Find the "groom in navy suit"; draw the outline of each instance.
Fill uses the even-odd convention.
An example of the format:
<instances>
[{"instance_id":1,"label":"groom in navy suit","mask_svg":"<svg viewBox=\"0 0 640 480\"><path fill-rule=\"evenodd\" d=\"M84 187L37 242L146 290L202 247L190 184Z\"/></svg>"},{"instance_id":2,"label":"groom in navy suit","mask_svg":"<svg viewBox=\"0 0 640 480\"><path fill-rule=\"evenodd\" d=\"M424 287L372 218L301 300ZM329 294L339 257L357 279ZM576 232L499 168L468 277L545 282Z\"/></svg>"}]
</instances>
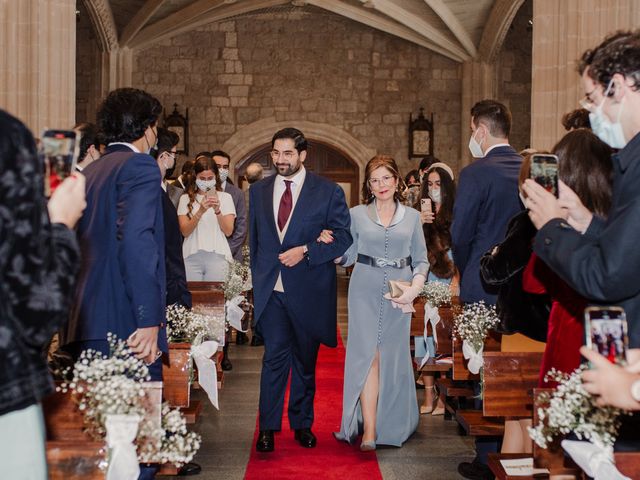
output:
<instances>
[{"instance_id":1,"label":"groom in navy suit","mask_svg":"<svg viewBox=\"0 0 640 480\"><path fill-rule=\"evenodd\" d=\"M336 347L336 274L333 259L341 256L353 242L350 233L350 216L342 189L334 183L307 171L303 166L307 153L307 142L302 132L292 127L277 131L272 140L271 156L278 173L254 184L250 190L250 249L256 329L264 340L265 349L261 379L259 433L256 449L262 453L274 450L274 432L281 429L285 390L289 373L291 377L288 417L296 439L303 447L315 448L316 438L312 432L316 361L320 342L331 347ZM323 229L332 230L334 239L329 245L315 241Z\"/></svg>"}]
</instances>

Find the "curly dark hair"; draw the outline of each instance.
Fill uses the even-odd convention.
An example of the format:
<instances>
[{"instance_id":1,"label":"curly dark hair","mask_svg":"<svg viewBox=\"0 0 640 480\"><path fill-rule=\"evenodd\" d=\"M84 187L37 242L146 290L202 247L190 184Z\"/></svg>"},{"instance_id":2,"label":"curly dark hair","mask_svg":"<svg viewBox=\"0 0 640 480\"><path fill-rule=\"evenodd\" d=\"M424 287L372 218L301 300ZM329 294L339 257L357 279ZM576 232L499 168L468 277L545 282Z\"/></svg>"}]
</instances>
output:
<instances>
[{"instance_id":1,"label":"curly dark hair","mask_svg":"<svg viewBox=\"0 0 640 480\"><path fill-rule=\"evenodd\" d=\"M580 108L567 113L563 116L561 122L564 128L568 131L580 128L585 128L590 129L591 127L589 117L589 111L583 108Z\"/></svg>"},{"instance_id":2,"label":"curly dark hair","mask_svg":"<svg viewBox=\"0 0 640 480\"><path fill-rule=\"evenodd\" d=\"M96 125L91 123L83 122L74 126L73 129L80 133L80 140L79 147L78 162L82 161L87 154L89 148L93 145L96 150L100 151L101 144L104 144L103 136L98 130Z\"/></svg>"},{"instance_id":3,"label":"curly dark hair","mask_svg":"<svg viewBox=\"0 0 640 480\"><path fill-rule=\"evenodd\" d=\"M102 133L106 144L114 142L126 142L130 143L142 137L149 126L154 126L159 116L162 112L162 107L158 99L143 90L131 88L120 88L110 92L99 108L97 119L99 129Z\"/></svg>"},{"instance_id":4,"label":"curly dark hair","mask_svg":"<svg viewBox=\"0 0 640 480\"><path fill-rule=\"evenodd\" d=\"M373 171L381 167L386 168L393 176L397 181L397 187L394 193L394 199L399 202L404 202L404 194L402 193L406 188L406 184L400 175L398 167L394 159L388 155L377 155L369 160L365 168L365 175L362 186L361 195L363 204L370 204L375 198L369 186L369 179Z\"/></svg>"},{"instance_id":5,"label":"curly dark hair","mask_svg":"<svg viewBox=\"0 0 640 480\"><path fill-rule=\"evenodd\" d=\"M290 139L294 141L294 146L299 155L303 151L307 151L308 143L304 135L300 130L290 127L279 130L273 135L271 143L272 149L274 145L276 140L281 139Z\"/></svg>"},{"instance_id":6,"label":"curly dark hair","mask_svg":"<svg viewBox=\"0 0 640 480\"><path fill-rule=\"evenodd\" d=\"M595 49L584 53L580 65L583 73L586 69L588 75L597 83L606 88L615 74L620 74L632 82L631 88L636 91L640 89L640 30L633 31L620 31L607 38ZM607 93L610 97L614 94L613 88Z\"/></svg>"},{"instance_id":7,"label":"curly dark hair","mask_svg":"<svg viewBox=\"0 0 640 480\"><path fill-rule=\"evenodd\" d=\"M446 170L436 166L429 169L425 174L420 198L428 198L428 175L433 172L439 174L442 199L441 206L432 224L427 223L423 224L423 231L427 248L427 256L431 272L439 278L450 279L455 275L456 267L448 255L452 243L450 230L453 216L453 207L456 191L455 183ZM435 205L432 201L432 209L435 214ZM419 200L415 208L420 209Z\"/></svg>"}]
</instances>

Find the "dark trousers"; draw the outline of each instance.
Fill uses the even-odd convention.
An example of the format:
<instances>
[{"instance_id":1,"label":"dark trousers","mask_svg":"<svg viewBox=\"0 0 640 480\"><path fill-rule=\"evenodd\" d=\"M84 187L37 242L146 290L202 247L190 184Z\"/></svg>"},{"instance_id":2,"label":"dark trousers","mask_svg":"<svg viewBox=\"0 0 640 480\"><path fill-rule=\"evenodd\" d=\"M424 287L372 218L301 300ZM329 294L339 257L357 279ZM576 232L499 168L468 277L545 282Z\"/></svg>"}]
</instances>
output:
<instances>
[{"instance_id":1,"label":"dark trousers","mask_svg":"<svg viewBox=\"0 0 640 480\"><path fill-rule=\"evenodd\" d=\"M109 356L109 343L105 340L96 340L94 341L84 341L72 343L64 347L64 350L70 353L75 361L79 356L81 352L88 349L92 349ZM151 464L140 464L140 474L137 480L153 480L158 469L157 465ZM152 365L148 366L150 378L150 381L162 381L162 358L158 358Z\"/></svg>"},{"instance_id":2,"label":"dark trousers","mask_svg":"<svg viewBox=\"0 0 640 480\"><path fill-rule=\"evenodd\" d=\"M311 338L292 317L286 301L286 293L273 292L257 324L257 330L263 339L265 350L263 360L259 408L261 430L281 430L281 425L286 385L290 372L291 376L288 416L291 428L296 429L311 428L314 419L313 406L315 391L315 371L319 342Z\"/></svg>"}]
</instances>

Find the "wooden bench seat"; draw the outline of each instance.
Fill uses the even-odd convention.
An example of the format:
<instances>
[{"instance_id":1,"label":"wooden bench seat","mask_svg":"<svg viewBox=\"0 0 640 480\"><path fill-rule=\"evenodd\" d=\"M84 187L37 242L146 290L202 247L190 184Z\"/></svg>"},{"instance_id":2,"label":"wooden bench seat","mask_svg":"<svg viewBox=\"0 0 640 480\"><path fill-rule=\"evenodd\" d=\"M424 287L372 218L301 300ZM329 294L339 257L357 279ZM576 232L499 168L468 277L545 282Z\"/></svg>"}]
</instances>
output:
<instances>
[{"instance_id":1,"label":"wooden bench seat","mask_svg":"<svg viewBox=\"0 0 640 480\"><path fill-rule=\"evenodd\" d=\"M67 440L49 441L46 442L46 457L48 469L49 480L104 480L106 474L99 467L100 462L104 461L103 443L88 441L85 437L84 441L71 441Z\"/></svg>"},{"instance_id":2,"label":"wooden bench seat","mask_svg":"<svg viewBox=\"0 0 640 480\"><path fill-rule=\"evenodd\" d=\"M487 417L483 416L482 411L478 410L462 410L458 409L455 414L455 418L467 434L473 436L502 436L504 433L504 418Z\"/></svg>"}]
</instances>

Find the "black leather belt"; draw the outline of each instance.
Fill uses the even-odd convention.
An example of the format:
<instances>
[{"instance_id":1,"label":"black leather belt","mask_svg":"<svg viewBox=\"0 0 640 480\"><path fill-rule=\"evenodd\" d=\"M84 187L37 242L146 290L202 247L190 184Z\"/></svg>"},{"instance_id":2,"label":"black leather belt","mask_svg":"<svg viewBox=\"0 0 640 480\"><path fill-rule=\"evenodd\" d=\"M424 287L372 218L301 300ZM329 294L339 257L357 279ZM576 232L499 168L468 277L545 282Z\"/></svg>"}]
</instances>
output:
<instances>
[{"instance_id":1,"label":"black leather belt","mask_svg":"<svg viewBox=\"0 0 640 480\"><path fill-rule=\"evenodd\" d=\"M412 260L410 256L403 258L391 259L387 259L379 257L374 257L362 254L358 254L357 262L375 267L382 268L388 267L397 268L404 268L411 265Z\"/></svg>"}]
</instances>

